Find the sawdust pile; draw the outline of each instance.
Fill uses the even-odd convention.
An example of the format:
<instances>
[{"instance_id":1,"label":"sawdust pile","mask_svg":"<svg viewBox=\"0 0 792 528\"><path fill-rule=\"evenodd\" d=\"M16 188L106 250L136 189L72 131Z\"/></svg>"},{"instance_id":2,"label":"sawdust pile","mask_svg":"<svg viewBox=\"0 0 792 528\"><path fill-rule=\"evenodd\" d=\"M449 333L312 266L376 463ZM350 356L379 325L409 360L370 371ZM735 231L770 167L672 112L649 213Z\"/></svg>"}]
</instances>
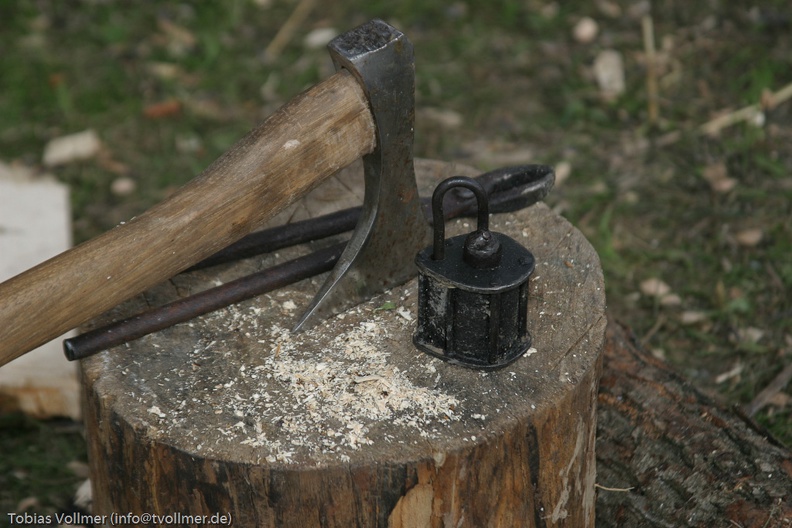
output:
<instances>
[{"instance_id":1,"label":"sawdust pile","mask_svg":"<svg viewBox=\"0 0 792 528\"><path fill-rule=\"evenodd\" d=\"M418 374L404 372L390 361L388 327L394 324L411 327L414 323L405 309L371 311L363 318L335 318L327 323L334 329L328 341L328 327L295 335L278 323L260 327L260 309L231 307L193 322L209 330L216 324L235 325L247 346L258 349L249 360L235 365L235 376L216 377L213 386L202 388L188 381L191 372L176 373L191 396L177 405L146 404L149 416L159 422L154 429L170 436L177 427L184 436L195 436L193 414L212 415L218 425L214 444L198 444L196 449L205 454L227 449L230 443L256 449L255 457L274 463L304 463L316 460L316 455L334 455L342 461L349 461L348 453L379 442L398 443L439 437L445 425L460 418L456 410L461 402L436 387L441 377L436 368L439 361L422 354ZM210 353L225 354L229 347L222 341L208 341L192 352L197 364ZM371 428L377 428L376 438L370 437ZM429 383L415 384L416 377ZM240 361L234 357L227 360L232 363ZM205 431L197 434L206 439Z\"/></svg>"}]
</instances>

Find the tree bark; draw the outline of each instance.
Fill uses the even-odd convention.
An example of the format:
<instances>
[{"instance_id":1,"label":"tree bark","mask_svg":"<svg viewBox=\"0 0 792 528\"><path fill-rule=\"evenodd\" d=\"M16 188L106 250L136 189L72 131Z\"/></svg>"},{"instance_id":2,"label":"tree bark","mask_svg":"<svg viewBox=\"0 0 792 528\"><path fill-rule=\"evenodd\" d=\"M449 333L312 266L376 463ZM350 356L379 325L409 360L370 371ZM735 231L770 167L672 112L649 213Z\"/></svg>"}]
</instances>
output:
<instances>
[{"instance_id":1,"label":"tree bark","mask_svg":"<svg viewBox=\"0 0 792 528\"><path fill-rule=\"evenodd\" d=\"M731 526L766 528L792 525L792 454L752 421L698 390L667 365L639 349L627 328L611 322L608 327L599 397L597 445L598 492L597 507L598 526L665 527L706 527Z\"/></svg>"}]
</instances>

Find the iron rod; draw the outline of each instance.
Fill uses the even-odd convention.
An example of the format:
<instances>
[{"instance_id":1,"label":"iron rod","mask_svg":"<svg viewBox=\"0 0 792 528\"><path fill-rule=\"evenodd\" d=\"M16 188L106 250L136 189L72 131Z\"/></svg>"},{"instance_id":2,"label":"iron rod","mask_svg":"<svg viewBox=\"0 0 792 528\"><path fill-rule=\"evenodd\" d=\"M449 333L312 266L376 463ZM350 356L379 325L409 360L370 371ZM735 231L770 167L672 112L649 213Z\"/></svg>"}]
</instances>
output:
<instances>
[{"instance_id":1,"label":"iron rod","mask_svg":"<svg viewBox=\"0 0 792 528\"><path fill-rule=\"evenodd\" d=\"M102 351L235 303L254 297L330 270L335 266L347 243L343 242L216 287L87 332L63 341L65 356L71 361L85 358ZM264 230L251 235L191 268L197 269L252 256L289 246L350 231L356 224L362 208L356 207L315 218ZM551 167L530 165L500 169L483 174L477 178L490 196L490 208L493 213L513 211L532 204L546 196L555 181ZM451 219L475 212L475 196L463 193L448 193L451 197L445 211L445 219ZM426 215L430 219L430 198L425 198L423 204Z\"/></svg>"},{"instance_id":2,"label":"iron rod","mask_svg":"<svg viewBox=\"0 0 792 528\"><path fill-rule=\"evenodd\" d=\"M192 271L276 251L280 249L340 234L352 230L356 225L362 209L358 206L309 219L295 222L254 232L193 266L185 271Z\"/></svg>"},{"instance_id":3,"label":"iron rod","mask_svg":"<svg viewBox=\"0 0 792 528\"><path fill-rule=\"evenodd\" d=\"M306 278L332 270L347 243L339 243L230 282L175 301L139 314L87 332L76 337L64 340L64 351L67 358L71 361L85 358L103 350L116 346L235 303L260 295Z\"/></svg>"}]
</instances>

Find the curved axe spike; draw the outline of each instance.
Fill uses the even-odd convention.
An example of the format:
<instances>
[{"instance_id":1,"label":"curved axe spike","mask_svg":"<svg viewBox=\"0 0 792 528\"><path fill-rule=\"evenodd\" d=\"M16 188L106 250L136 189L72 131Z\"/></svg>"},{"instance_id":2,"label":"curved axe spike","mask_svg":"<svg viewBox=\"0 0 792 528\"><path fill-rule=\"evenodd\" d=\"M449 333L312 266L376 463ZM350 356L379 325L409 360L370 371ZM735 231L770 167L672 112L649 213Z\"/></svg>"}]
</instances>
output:
<instances>
[{"instance_id":1,"label":"curved axe spike","mask_svg":"<svg viewBox=\"0 0 792 528\"><path fill-rule=\"evenodd\" d=\"M369 299L375 295L405 282L417 274L413 258L430 242L430 229L422 211L416 184L413 162L414 93L415 85L413 47L404 34L382 21L373 20L334 39L328 47L337 70L346 69L355 76L367 96L376 127L377 146L372 153L364 156L365 191L363 209L356 228L339 261L293 330L298 331L306 330L323 319Z\"/></svg>"}]
</instances>

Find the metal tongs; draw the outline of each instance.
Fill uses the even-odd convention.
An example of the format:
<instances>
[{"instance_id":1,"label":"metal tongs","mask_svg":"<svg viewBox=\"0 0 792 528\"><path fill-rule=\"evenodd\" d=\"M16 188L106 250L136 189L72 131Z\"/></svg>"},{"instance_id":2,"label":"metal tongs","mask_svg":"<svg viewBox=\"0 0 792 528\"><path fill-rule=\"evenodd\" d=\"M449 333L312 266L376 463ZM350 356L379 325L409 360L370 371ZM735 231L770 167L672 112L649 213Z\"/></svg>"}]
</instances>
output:
<instances>
[{"instance_id":1,"label":"metal tongs","mask_svg":"<svg viewBox=\"0 0 792 528\"><path fill-rule=\"evenodd\" d=\"M205 314L331 270L339 259L347 242L341 242L224 284L89 331L76 337L64 340L64 352L69 361L85 358L104 350L136 339ZM357 223L362 207L354 207L314 218L267 229L253 233L187 270L188 272L271 252L294 245L317 240L351 231ZM489 197L490 213L504 213L519 210L541 201L551 190L555 177L553 168L542 165L522 165L497 169L480 175L475 179L483 185ZM445 220L476 214L476 201L473 193L464 189L458 189L447 194L444 208ZM422 201L424 213L431 222L430 199L425 197Z\"/></svg>"}]
</instances>

